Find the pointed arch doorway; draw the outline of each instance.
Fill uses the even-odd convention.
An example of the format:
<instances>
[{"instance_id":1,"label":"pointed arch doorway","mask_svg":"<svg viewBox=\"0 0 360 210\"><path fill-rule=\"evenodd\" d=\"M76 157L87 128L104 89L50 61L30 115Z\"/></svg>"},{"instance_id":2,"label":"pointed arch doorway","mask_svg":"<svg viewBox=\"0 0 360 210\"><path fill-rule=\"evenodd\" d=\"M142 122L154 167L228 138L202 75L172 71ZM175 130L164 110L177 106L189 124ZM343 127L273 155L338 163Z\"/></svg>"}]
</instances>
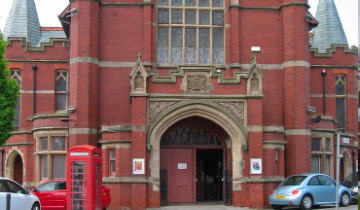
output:
<instances>
[{"instance_id":1,"label":"pointed arch doorway","mask_svg":"<svg viewBox=\"0 0 360 210\"><path fill-rule=\"evenodd\" d=\"M13 150L9 155L7 159L6 170L6 176L16 181L20 184L23 184L23 170L24 166L23 164L23 160L21 156L17 151Z\"/></svg>"},{"instance_id":2,"label":"pointed arch doorway","mask_svg":"<svg viewBox=\"0 0 360 210\"><path fill-rule=\"evenodd\" d=\"M161 197L162 203L186 203L209 202L224 202L226 196L225 181L228 162L226 156L229 152L226 148L226 140L230 138L223 129L212 121L199 117L191 117L181 120L173 125L162 135L160 145L160 167Z\"/></svg>"}]
</instances>

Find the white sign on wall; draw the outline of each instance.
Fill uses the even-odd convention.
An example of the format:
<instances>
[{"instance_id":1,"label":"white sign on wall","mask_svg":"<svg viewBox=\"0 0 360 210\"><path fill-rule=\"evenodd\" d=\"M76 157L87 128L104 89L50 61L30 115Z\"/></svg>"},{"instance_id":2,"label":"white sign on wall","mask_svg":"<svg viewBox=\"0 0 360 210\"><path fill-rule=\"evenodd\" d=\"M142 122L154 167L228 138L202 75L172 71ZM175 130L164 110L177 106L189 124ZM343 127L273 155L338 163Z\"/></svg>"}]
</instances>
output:
<instances>
[{"instance_id":1,"label":"white sign on wall","mask_svg":"<svg viewBox=\"0 0 360 210\"><path fill-rule=\"evenodd\" d=\"M251 158L250 161L250 173L253 174L262 174L262 159L260 158Z\"/></svg>"},{"instance_id":2,"label":"white sign on wall","mask_svg":"<svg viewBox=\"0 0 360 210\"><path fill-rule=\"evenodd\" d=\"M178 168L179 170L183 170L187 169L187 163L178 163Z\"/></svg>"},{"instance_id":3,"label":"white sign on wall","mask_svg":"<svg viewBox=\"0 0 360 210\"><path fill-rule=\"evenodd\" d=\"M348 144L350 143L350 139L347 137L342 137L342 142Z\"/></svg>"}]
</instances>

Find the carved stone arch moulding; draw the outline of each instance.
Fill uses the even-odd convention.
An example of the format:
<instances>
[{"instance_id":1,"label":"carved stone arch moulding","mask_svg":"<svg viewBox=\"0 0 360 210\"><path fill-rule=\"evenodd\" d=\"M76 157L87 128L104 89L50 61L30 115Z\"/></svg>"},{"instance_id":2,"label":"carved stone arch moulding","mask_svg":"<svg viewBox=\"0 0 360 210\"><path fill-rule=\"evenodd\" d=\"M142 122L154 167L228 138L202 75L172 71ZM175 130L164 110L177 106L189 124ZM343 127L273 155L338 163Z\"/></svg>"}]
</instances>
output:
<instances>
[{"instance_id":1,"label":"carved stone arch moulding","mask_svg":"<svg viewBox=\"0 0 360 210\"><path fill-rule=\"evenodd\" d=\"M133 96L142 96L147 94L146 87L147 89L147 85L146 83L148 75L146 70L144 66L141 61L141 56L142 55L138 54L138 58L134 68L133 69L130 74L131 94Z\"/></svg>"},{"instance_id":2,"label":"carved stone arch moulding","mask_svg":"<svg viewBox=\"0 0 360 210\"><path fill-rule=\"evenodd\" d=\"M216 108L227 114L233 118L238 123L245 127L247 123L246 115L246 100L238 99L179 99L159 99L153 98L148 101L148 112L147 110L148 116L148 125L151 125L160 118L173 110L178 108L182 106L185 106L191 103L197 103Z\"/></svg>"},{"instance_id":3,"label":"carved stone arch moulding","mask_svg":"<svg viewBox=\"0 0 360 210\"><path fill-rule=\"evenodd\" d=\"M242 148L247 145L247 136L245 127L234 117L227 111L218 104L204 101L188 101L178 102L178 104L173 105L167 109L168 111L164 113L150 124L148 134L147 143L150 154L150 159L149 166L151 173L150 181L152 184L154 191L160 191L160 140L163 135L171 126L180 121L192 117L200 117L212 121L221 127L229 137L231 142L232 160L232 180L233 178L232 189L235 191L241 191L241 187L244 167L243 160L243 153Z\"/></svg>"},{"instance_id":4,"label":"carved stone arch moulding","mask_svg":"<svg viewBox=\"0 0 360 210\"><path fill-rule=\"evenodd\" d=\"M5 165L5 176L12 179L14 178L14 162L17 155L20 155L21 158L23 163L23 176L24 176L26 172L25 169L26 168L24 164L25 164L23 160L24 154L15 146L11 148L11 149L6 156Z\"/></svg>"}]
</instances>

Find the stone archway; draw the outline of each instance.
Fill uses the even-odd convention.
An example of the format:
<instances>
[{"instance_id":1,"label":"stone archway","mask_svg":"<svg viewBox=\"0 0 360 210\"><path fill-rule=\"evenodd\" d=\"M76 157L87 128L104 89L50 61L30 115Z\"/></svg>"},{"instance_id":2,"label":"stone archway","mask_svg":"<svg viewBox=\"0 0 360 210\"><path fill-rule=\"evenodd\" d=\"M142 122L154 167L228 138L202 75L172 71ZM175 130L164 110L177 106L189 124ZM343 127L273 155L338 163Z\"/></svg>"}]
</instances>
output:
<instances>
[{"instance_id":1,"label":"stone archway","mask_svg":"<svg viewBox=\"0 0 360 210\"><path fill-rule=\"evenodd\" d=\"M340 181L343 181L347 176L351 174L352 171L351 162L350 156L348 152L344 151L342 154L343 156L340 162L340 167L341 165L340 170L341 170L340 173Z\"/></svg>"},{"instance_id":2,"label":"stone archway","mask_svg":"<svg viewBox=\"0 0 360 210\"><path fill-rule=\"evenodd\" d=\"M199 117L204 118L213 122L220 126L228 135L231 141L232 161L232 191L240 191L241 189L243 170L241 163L243 159L242 149L247 145L245 128L229 115L221 110L222 109L213 104L203 103L190 103L171 109L154 123L151 126L149 132L148 142L150 150L150 157L149 166L151 174L150 180L153 186L153 191L160 191L160 141L162 136L169 127L181 120L192 117Z\"/></svg>"},{"instance_id":3,"label":"stone archway","mask_svg":"<svg viewBox=\"0 0 360 210\"><path fill-rule=\"evenodd\" d=\"M10 178L16 181L21 184L23 184L23 177L24 173L23 169L24 169L23 159L20 153L16 150L12 150L7 157L6 164L6 177Z\"/></svg>"}]
</instances>

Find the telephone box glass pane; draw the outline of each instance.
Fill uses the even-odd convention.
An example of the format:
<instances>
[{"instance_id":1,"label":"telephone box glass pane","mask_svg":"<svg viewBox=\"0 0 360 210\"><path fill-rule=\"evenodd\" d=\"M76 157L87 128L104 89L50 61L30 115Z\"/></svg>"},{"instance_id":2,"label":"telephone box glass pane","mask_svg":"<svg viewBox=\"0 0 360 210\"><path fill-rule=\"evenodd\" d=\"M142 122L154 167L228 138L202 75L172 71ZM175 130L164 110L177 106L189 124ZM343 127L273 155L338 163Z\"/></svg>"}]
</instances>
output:
<instances>
[{"instance_id":1,"label":"telephone box glass pane","mask_svg":"<svg viewBox=\"0 0 360 210\"><path fill-rule=\"evenodd\" d=\"M85 210L86 208L86 195L87 191L86 186L87 186L86 179L87 179L86 175L87 167L87 163L84 161L72 161L71 166L71 209L74 210Z\"/></svg>"},{"instance_id":2,"label":"telephone box glass pane","mask_svg":"<svg viewBox=\"0 0 360 210\"><path fill-rule=\"evenodd\" d=\"M96 185L95 189L96 195L96 208L97 206L100 210L101 195L102 191L101 193L101 187L102 189L101 184L102 180L101 179L101 166L100 162L96 162L95 169L95 173L96 179L95 181Z\"/></svg>"}]
</instances>

